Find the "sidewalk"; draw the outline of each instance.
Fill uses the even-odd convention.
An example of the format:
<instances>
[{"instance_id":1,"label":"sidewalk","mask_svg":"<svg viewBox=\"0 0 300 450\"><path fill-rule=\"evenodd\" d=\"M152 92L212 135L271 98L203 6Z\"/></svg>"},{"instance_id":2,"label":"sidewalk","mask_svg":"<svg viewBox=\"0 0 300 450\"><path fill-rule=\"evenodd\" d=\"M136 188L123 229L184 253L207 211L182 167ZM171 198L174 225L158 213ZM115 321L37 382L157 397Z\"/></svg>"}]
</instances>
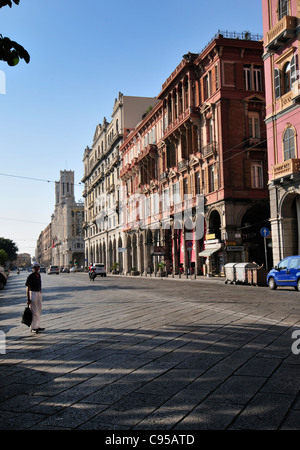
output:
<instances>
[{"instance_id":1,"label":"sidewalk","mask_svg":"<svg viewBox=\"0 0 300 450\"><path fill-rule=\"evenodd\" d=\"M293 290L271 291L266 288L223 285L221 278L189 280L168 278L153 285L155 277L109 276L91 282L81 274L44 275L43 324L46 329L44 333L33 335L19 322L24 304L24 276L10 276L8 288L0 294L1 328L5 334L7 350L0 358L0 430L22 430L129 430L133 431L148 430L183 433L200 430L259 430L300 429L300 356L291 352L292 332L300 328L300 305L298 293Z\"/></svg>"},{"instance_id":2,"label":"sidewalk","mask_svg":"<svg viewBox=\"0 0 300 450\"><path fill-rule=\"evenodd\" d=\"M145 275L143 274L135 275L115 274L109 273L108 276L113 277L124 277L128 279L133 278L152 279L159 280L174 280L178 281L182 280L185 281L189 280L194 281L220 281L224 283L225 283L226 277L224 276L213 276L193 275L195 274L189 275L184 274L178 275L179 274L176 275L168 274L168 276L164 276L162 277L157 274L154 273ZM82 274L86 274L88 273L82 272L77 272Z\"/></svg>"}]
</instances>

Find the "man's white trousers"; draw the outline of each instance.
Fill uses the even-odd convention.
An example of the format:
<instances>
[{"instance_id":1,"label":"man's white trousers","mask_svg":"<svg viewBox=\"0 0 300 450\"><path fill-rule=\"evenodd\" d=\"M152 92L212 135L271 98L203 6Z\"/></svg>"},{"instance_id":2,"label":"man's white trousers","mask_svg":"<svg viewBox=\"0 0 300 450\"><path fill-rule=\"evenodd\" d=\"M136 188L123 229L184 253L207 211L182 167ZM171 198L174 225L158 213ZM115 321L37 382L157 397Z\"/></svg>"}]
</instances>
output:
<instances>
[{"instance_id":1,"label":"man's white trousers","mask_svg":"<svg viewBox=\"0 0 300 450\"><path fill-rule=\"evenodd\" d=\"M40 328L40 322L42 310L42 293L40 292L30 291L30 296L31 302L30 306L32 313L32 317L31 330Z\"/></svg>"}]
</instances>

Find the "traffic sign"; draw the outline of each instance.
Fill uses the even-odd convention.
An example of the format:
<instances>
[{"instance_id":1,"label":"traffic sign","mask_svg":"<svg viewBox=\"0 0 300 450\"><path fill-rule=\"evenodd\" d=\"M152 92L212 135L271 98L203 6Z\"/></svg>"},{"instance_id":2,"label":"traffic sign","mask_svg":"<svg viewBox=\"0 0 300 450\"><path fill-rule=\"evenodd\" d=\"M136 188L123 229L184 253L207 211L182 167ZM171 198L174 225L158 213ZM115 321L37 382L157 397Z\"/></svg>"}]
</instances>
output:
<instances>
[{"instance_id":1,"label":"traffic sign","mask_svg":"<svg viewBox=\"0 0 300 450\"><path fill-rule=\"evenodd\" d=\"M186 245L187 249L189 249L193 247L193 241L188 240L187 242L186 240Z\"/></svg>"},{"instance_id":2,"label":"traffic sign","mask_svg":"<svg viewBox=\"0 0 300 450\"><path fill-rule=\"evenodd\" d=\"M269 236L270 232L270 231L267 227L263 227L260 231L260 233L264 238L265 236L265 238Z\"/></svg>"}]
</instances>

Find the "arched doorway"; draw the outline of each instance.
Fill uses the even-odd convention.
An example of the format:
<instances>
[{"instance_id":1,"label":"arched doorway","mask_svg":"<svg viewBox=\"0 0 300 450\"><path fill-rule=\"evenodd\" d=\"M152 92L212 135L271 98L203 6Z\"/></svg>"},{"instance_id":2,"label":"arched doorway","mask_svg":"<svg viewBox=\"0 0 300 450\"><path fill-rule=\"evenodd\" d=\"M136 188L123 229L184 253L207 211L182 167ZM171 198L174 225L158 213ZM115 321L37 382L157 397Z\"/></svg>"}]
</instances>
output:
<instances>
[{"instance_id":1,"label":"arched doorway","mask_svg":"<svg viewBox=\"0 0 300 450\"><path fill-rule=\"evenodd\" d=\"M106 250L106 245L104 241L103 244L103 248L102 257L102 261L105 266L107 265Z\"/></svg>"},{"instance_id":2,"label":"arched doorway","mask_svg":"<svg viewBox=\"0 0 300 450\"><path fill-rule=\"evenodd\" d=\"M196 257L195 248L196 250L195 241L194 228L194 224L191 219L192 218L189 218L185 221L184 226L184 235L185 237L183 245L183 250L185 253L185 267L184 269L185 273L189 274L190 275L195 273L195 267Z\"/></svg>"},{"instance_id":3,"label":"arched doorway","mask_svg":"<svg viewBox=\"0 0 300 450\"><path fill-rule=\"evenodd\" d=\"M111 271L111 267L113 262L113 247L111 239L109 240L108 249L108 258L107 265L108 263L107 271Z\"/></svg>"},{"instance_id":4,"label":"arched doorway","mask_svg":"<svg viewBox=\"0 0 300 450\"><path fill-rule=\"evenodd\" d=\"M142 275L144 272L144 239L142 233L141 233L139 237L139 252L138 265L138 269Z\"/></svg>"},{"instance_id":5,"label":"arched doorway","mask_svg":"<svg viewBox=\"0 0 300 450\"><path fill-rule=\"evenodd\" d=\"M127 257L127 271L130 273L132 266L133 266L132 261L132 253L131 242L131 238L128 234L127 239L126 251Z\"/></svg>"},{"instance_id":6,"label":"arched doorway","mask_svg":"<svg viewBox=\"0 0 300 450\"><path fill-rule=\"evenodd\" d=\"M123 273L124 268L123 253L123 246L122 239L123 238L119 237L118 242L118 254L119 272L122 273Z\"/></svg>"},{"instance_id":7,"label":"arched doorway","mask_svg":"<svg viewBox=\"0 0 300 450\"><path fill-rule=\"evenodd\" d=\"M173 259L173 270L174 274L178 274L180 272L178 271L183 272L183 264L184 260L183 247L183 240L182 235L183 237L181 222L177 220L176 220L174 224L173 237L173 245L172 249Z\"/></svg>"},{"instance_id":8,"label":"arched doorway","mask_svg":"<svg viewBox=\"0 0 300 450\"><path fill-rule=\"evenodd\" d=\"M145 271L147 271L147 273L152 273L153 271L153 265L151 252L153 251L153 235L151 230L150 227L147 231L145 247L145 253L146 251L145 258L145 265L146 263Z\"/></svg>"},{"instance_id":9,"label":"arched doorway","mask_svg":"<svg viewBox=\"0 0 300 450\"><path fill-rule=\"evenodd\" d=\"M281 209L282 225L282 233L283 253L283 257L294 255L299 255L300 253L300 195L294 193L292 194L288 194L283 200Z\"/></svg>"},{"instance_id":10,"label":"arched doorway","mask_svg":"<svg viewBox=\"0 0 300 450\"><path fill-rule=\"evenodd\" d=\"M131 270L137 271L137 238L135 232L132 237L132 266Z\"/></svg>"},{"instance_id":11,"label":"arched doorway","mask_svg":"<svg viewBox=\"0 0 300 450\"><path fill-rule=\"evenodd\" d=\"M214 239L222 240L221 239L221 220L219 212L217 210L213 210L210 215L209 218L209 234L213 234L215 236Z\"/></svg>"},{"instance_id":12,"label":"arched doorway","mask_svg":"<svg viewBox=\"0 0 300 450\"><path fill-rule=\"evenodd\" d=\"M245 251L246 260L250 262L255 262L260 265L262 264L266 265L266 260L264 238L261 234L261 229L265 227L270 229L269 215L270 217L269 209L266 204L262 205L258 204L249 208L243 215L241 223L242 241ZM266 243L268 267L271 267L272 261L272 247L269 245L271 241L268 239Z\"/></svg>"}]
</instances>

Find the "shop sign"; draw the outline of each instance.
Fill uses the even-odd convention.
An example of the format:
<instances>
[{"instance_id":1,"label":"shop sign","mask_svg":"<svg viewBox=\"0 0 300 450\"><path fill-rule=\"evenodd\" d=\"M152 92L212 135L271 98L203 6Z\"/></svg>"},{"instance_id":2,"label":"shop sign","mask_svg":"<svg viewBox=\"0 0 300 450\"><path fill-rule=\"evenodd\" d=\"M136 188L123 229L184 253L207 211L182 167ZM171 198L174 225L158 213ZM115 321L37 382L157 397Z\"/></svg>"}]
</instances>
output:
<instances>
[{"instance_id":1,"label":"shop sign","mask_svg":"<svg viewBox=\"0 0 300 450\"><path fill-rule=\"evenodd\" d=\"M166 247L162 246L155 246L154 248L153 255L156 256L161 256L165 255L166 251Z\"/></svg>"},{"instance_id":2,"label":"shop sign","mask_svg":"<svg viewBox=\"0 0 300 450\"><path fill-rule=\"evenodd\" d=\"M220 243L208 243L210 244L205 244L205 250L208 249L214 248L215 249L220 249L222 248L222 244Z\"/></svg>"},{"instance_id":3,"label":"shop sign","mask_svg":"<svg viewBox=\"0 0 300 450\"><path fill-rule=\"evenodd\" d=\"M233 245L235 246L227 246L226 249L228 251L242 251L244 250L244 246L239 246Z\"/></svg>"},{"instance_id":4,"label":"shop sign","mask_svg":"<svg viewBox=\"0 0 300 450\"><path fill-rule=\"evenodd\" d=\"M204 244L213 244L220 243L219 239L208 239L210 240L206 240L205 239Z\"/></svg>"}]
</instances>

